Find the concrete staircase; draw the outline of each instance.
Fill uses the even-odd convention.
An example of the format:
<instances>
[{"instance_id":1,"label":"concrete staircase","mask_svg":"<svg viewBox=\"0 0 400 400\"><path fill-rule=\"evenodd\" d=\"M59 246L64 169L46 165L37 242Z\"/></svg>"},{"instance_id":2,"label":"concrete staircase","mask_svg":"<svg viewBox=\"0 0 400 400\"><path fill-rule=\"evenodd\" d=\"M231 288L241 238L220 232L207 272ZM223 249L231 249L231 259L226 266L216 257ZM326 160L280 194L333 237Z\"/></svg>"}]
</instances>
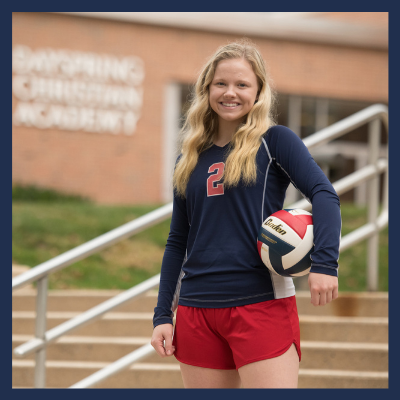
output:
<instances>
[{"instance_id":1,"label":"concrete staircase","mask_svg":"<svg viewBox=\"0 0 400 400\"><path fill-rule=\"evenodd\" d=\"M312 307L307 291L297 291L297 303L299 312L302 346L302 360L300 365L299 388L388 388L388 293L341 293L339 298L325 307ZM66 388L86 377L144 344L149 343L152 332L152 317L157 297L157 291L151 291L141 298L121 307L118 311L107 314L101 319L74 332L48 347L46 368L47 388ZM174 357L163 359L155 354L98 385L102 388L183 388L178 362ZM65 290L49 292L47 330L121 292L118 291L84 291ZM14 348L33 337L35 316L35 301L36 291L31 287L13 292L13 308L12 347ZM12 365L13 369L12 385L16 388L33 387L34 378L34 355L19 360L13 355Z\"/></svg>"}]
</instances>

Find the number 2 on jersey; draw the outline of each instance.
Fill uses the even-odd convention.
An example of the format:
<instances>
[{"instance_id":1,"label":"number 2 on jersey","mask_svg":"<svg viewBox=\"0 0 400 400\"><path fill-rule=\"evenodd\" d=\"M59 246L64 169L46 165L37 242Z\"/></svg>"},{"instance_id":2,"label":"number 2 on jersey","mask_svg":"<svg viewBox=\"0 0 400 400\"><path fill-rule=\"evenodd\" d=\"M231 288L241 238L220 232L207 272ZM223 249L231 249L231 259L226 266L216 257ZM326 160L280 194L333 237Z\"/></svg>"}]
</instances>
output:
<instances>
[{"instance_id":1,"label":"number 2 on jersey","mask_svg":"<svg viewBox=\"0 0 400 400\"><path fill-rule=\"evenodd\" d=\"M210 197L210 196L223 195L224 193L224 187L223 183L217 183L215 186L214 183L220 180L223 174L225 165L223 162L218 162L220 163L215 163L209 167L208 173L212 173L216 171L216 173L210 176L207 180L207 196Z\"/></svg>"}]
</instances>

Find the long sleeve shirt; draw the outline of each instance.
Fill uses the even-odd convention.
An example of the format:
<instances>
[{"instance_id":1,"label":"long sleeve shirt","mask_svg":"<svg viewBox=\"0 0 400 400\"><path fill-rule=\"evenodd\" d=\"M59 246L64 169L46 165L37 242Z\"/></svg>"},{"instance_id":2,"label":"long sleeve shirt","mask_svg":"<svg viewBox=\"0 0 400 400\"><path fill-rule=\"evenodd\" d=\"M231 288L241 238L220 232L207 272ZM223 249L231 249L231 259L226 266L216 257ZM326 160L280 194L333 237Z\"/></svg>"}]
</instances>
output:
<instances>
[{"instance_id":1,"label":"long sleeve shirt","mask_svg":"<svg viewBox=\"0 0 400 400\"><path fill-rule=\"evenodd\" d=\"M230 145L220 147L215 145L200 154L197 164L190 177L184 198L174 193L172 220L162 263L158 302L154 310L153 326L173 322L174 296L179 295L179 304L185 306L215 308L240 306L295 295L295 290L292 278L273 274L263 263L257 250L257 235L262 222L271 214L283 208L287 187L291 182L312 205L314 240L314 249L311 255L311 272L337 276L341 227L340 204L338 195L299 137L288 128L279 125L270 128L264 136L256 157L257 177L255 184L245 185L241 180L236 187L225 188L221 179Z\"/></svg>"}]
</instances>

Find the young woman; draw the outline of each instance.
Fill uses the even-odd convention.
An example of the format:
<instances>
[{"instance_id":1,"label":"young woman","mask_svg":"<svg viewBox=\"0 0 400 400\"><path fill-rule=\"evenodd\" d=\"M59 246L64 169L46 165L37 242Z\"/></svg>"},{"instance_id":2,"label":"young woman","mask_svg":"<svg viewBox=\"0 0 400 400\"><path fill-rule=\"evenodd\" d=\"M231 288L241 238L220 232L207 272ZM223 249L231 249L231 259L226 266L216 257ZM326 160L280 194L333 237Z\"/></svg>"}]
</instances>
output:
<instances>
[{"instance_id":1,"label":"young woman","mask_svg":"<svg viewBox=\"0 0 400 400\"><path fill-rule=\"evenodd\" d=\"M337 273L341 224L339 199L330 182L319 168L298 136L286 127L274 125L272 117L273 96L268 81L264 62L259 52L251 42L245 40L220 47L205 66L196 83L195 94L183 129L185 135L173 176L174 190L173 216L162 265L158 301L153 320L154 329L151 343L161 357L175 355L180 364L184 387L189 388L297 388L299 363L301 358L299 325L293 280L273 274L263 264L257 251L257 233L264 219L282 208L287 188L291 181L313 205L314 246L312 265L308 278L312 304L322 306L339 296ZM174 300L179 296L175 328L173 332Z\"/></svg>"}]
</instances>

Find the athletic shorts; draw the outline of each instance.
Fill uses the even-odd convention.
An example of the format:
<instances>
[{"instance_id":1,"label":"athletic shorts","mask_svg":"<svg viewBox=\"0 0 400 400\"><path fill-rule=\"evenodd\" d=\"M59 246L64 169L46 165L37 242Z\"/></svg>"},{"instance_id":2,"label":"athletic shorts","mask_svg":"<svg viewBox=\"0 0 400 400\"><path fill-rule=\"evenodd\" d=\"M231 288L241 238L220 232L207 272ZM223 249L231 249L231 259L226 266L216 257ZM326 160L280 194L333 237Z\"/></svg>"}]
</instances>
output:
<instances>
[{"instance_id":1,"label":"athletic shorts","mask_svg":"<svg viewBox=\"0 0 400 400\"><path fill-rule=\"evenodd\" d=\"M173 341L175 348L174 354L177 360L183 363L204 368L221 369L238 369L243 366L250 363L279 356L285 353L294 342L300 361L301 359L299 321L295 296L271 300L243 306L224 308L201 308L178 305Z\"/></svg>"}]
</instances>

